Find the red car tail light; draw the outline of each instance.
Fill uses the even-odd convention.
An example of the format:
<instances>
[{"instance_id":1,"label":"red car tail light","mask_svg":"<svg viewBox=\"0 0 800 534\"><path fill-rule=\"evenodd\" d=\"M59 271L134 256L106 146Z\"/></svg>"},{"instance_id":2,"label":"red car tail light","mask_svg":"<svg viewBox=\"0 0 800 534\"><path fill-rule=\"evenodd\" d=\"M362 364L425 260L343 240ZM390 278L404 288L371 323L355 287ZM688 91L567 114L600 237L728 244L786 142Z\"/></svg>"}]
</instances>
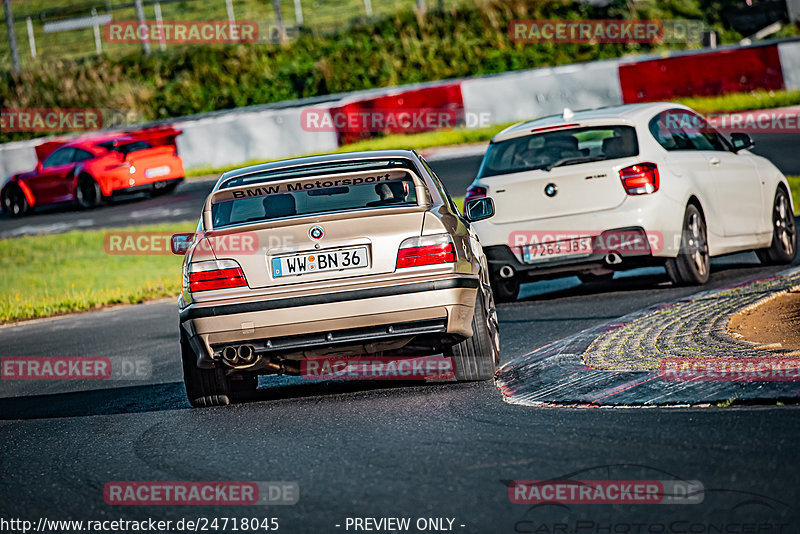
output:
<instances>
[{"instance_id":1,"label":"red car tail light","mask_svg":"<svg viewBox=\"0 0 800 534\"><path fill-rule=\"evenodd\" d=\"M650 194L656 192L659 188L659 172L656 164L647 162L641 163L624 168L619 171L620 178L627 194L630 195L637 195Z\"/></svg>"},{"instance_id":2,"label":"red car tail light","mask_svg":"<svg viewBox=\"0 0 800 534\"><path fill-rule=\"evenodd\" d=\"M465 203L470 200L476 198L481 198L487 196L487 190L485 187L477 186L470 186L467 190L465 198Z\"/></svg>"},{"instance_id":3,"label":"red car tail light","mask_svg":"<svg viewBox=\"0 0 800 534\"><path fill-rule=\"evenodd\" d=\"M428 265L447 263L451 263L456 261L455 250L453 243L449 235L445 234L417 237L407 239L402 242L399 250L396 264L396 268L401 268Z\"/></svg>"},{"instance_id":4,"label":"red car tail light","mask_svg":"<svg viewBox=\"0 0 800 534\"><path fill-rule=\"evenodd\" d=\"M194 263L189 265L189 289L191 292L212 290L247 286L247 282L241 268L235 260L213 260Z\"/></svg>"}]
</instances>

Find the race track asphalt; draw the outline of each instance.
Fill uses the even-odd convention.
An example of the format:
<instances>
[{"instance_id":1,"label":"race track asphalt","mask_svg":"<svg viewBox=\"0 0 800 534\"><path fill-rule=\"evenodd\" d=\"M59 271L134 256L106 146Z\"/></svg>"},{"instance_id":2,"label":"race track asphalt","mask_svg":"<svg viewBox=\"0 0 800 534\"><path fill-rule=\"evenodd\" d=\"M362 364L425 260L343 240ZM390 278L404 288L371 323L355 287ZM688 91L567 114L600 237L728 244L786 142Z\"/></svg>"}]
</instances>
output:
<instances>
[{"instance_id":1,"label":"race track asphalt","mask_svg":"<svg viewBox=\"0 0 800 534\"><path fill-rule=\"evenodd\" d=\"M233 517L278 517L281 532L346 533L347 517L394 517L454 519L453 531L469 533L764 532L800 533L800 471L796 453L800 435L800 410L794 406L687 407L632 409L536 408L508 405L491 382L464 384L318 383L290 377L261 379L258 399L250 403L203 410L190 409L184 395L179 361L176 308L172 300L0 327L0 356L118 356L148 359L152 367L151 378L133 382L0 382L0 518L97 520L153 518L167 520ZM526 285L519 301L499 307L504 362L553 341L652 304L692 294L698 289L672 287L661 268L631 272L610 282L587 286L572 277ZM300 489L299 503L291 506L112 506L104 503L103 488L109 481L296 481ZM581 480L691 480L703 484L699 504L512 504L506 486L512 480L568 479ZM709 289L776 273L780 268L760 266L752 253L715 260Z\"/></svg>"}]
</instances>

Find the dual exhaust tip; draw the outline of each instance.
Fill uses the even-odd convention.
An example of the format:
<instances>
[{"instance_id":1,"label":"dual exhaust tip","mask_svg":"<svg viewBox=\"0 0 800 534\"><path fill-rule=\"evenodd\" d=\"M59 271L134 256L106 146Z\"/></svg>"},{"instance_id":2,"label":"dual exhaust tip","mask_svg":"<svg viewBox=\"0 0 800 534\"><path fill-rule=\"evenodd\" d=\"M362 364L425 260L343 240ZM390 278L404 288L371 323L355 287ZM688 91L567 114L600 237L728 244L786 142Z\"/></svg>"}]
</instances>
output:
<instances>
[{"instance_id":1,"label":"dual exhaust tip","mask_svg":"<svg viewBox=\"0 0 800 534\"><path fill-rule=\"evenodd\" d=\"M622 256L618 252L614 251L607 254L604 258L605 263L608 265L620 265L623 261ZM503 265L498 272L499 276L504 279L509 279L515 277L515 272L512 266L507 265Z\"/></svg>"},{"instance_id":2,"label":"dual exhaust tip","mask_svg":"<svg viewBox=\"0 0 800 534\"><path fill-rule=\"evenodd\" d=\"M241 364L249 364L254 362L257 358L253 345L246 345L232 346L226 346L222 351L222 357L225 362L232 365Z\"/></svg>"}]
</instances>

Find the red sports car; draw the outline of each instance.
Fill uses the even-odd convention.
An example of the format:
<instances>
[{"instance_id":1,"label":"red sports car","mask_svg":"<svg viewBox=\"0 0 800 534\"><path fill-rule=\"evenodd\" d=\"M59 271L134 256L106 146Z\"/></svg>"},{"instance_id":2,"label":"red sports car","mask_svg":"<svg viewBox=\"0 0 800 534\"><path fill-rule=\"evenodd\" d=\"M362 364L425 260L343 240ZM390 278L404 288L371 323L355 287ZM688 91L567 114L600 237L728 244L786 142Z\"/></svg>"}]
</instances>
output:
<instances>
[{"instance_id":1,"label":"red sports car","mask_svg":"<svg viewBox=\"0 0 800 534\"><path fill-rule=\"evenodd\" d=\"M92 208L121 194L137 192L165 193L173 190L184 178L183 162L178 154L175 139L182 131L169 127L136 131L107 133L46 142L36 147L38 161L35 170L12 176L0 192L3 210L13 216L23 215L34 207L65 202L75 202L82 208Z\"/></svg>"}]
</instances>

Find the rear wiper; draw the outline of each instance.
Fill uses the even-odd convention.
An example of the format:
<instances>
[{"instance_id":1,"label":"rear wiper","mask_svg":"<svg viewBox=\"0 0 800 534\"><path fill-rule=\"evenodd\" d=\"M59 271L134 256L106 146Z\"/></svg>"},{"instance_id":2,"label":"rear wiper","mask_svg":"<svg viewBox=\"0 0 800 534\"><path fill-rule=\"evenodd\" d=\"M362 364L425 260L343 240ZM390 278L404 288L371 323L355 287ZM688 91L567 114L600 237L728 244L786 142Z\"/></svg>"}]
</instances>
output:
<instances>
[{"instance_id":1,"label":"rear wiper","mask_svg":"<svg viewBox=\"0 0 800 534\"><path fill-rule=\"evenodd\" d=\"M562 165L573 164L596 161L598 161L606 159L605 156L584 156L580 157L573 157L563 158L551 163L542 169L549 172L552 168L562 166Z\"/></svg>"}]
</instances>

